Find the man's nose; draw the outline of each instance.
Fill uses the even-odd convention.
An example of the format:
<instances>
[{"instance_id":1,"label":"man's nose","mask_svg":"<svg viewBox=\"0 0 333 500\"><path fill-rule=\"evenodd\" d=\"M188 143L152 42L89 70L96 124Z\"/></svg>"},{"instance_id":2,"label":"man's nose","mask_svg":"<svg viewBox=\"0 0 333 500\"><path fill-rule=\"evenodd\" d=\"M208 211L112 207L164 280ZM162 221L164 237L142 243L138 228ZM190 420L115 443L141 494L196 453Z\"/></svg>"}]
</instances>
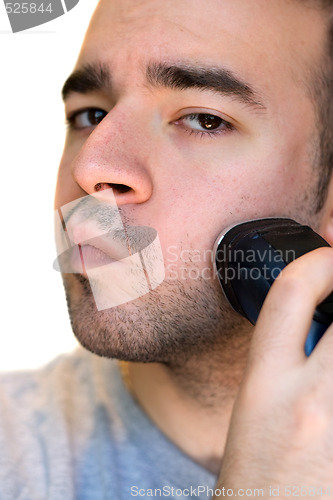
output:
<instances>
[{"instance_id":1,"label":"man's nose","mask_svg":"<svg viewBox=\"0 0 333 500\"><path fill-rule=\"evenodd\" d=\"M153 190L153 184L148 162L149 155L146 148L147 141L138 130L131 125L132 120L124 114L120 115L115 109L101 121L91 133L82 146L72 165L72 174L77 184L88 194L92 194L103 189L112 188L117 201L118 206L133 203L143 203L149 199Z\"/></svg>"}]
</instances>

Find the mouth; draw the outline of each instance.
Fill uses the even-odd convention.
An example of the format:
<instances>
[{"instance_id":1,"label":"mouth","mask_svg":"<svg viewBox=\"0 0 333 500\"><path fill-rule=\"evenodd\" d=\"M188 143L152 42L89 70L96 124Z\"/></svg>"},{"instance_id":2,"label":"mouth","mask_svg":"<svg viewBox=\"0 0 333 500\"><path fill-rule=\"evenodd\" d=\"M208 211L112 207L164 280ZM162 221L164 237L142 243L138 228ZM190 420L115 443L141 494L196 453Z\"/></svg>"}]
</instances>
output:
<instances>
[{"instance_id":1,"label":"mouth","mask_svg":"<svg viewBox=\"0 0 333 500\"><path fill-rule=\"evenodd\" d=\"M123 222L115 201L110 196L105 200L105 189L102 198L99 193L93 197L89 195L59 208L55 213L55 232L57 252L57 258L54 262L54 268L64 274L79 274L88 279L97 310L103 310L129 302L148 293L163 282L165 274L162 250L157 232L153 227L128 225Z\"/></svg>"},{"instance_id":2,"label":"mouth","mask_svg":"<svg viewBox=\"0 0 333 500\"><path fill-rule=\"evenodd\" d=\"M90 244L79 244L72 248L71 253L70 261L72 272L76 273L80 273L86 275L88 270L93 269L111 264L118 261L118 259L112 257L108 254L102 250Z\"/></svg>"},{"instance_id":3,"label":"mouth","mask_svg":"<svg viewBox=\"0 0 333 500\"><path fill-rule=\"evenodd\" d=\"M105 207L97 205L93 208L80 206L72 213L62 209L60 217L56 217L56 241L58 257L54 265L56 269L64 273L82 274L86 276L88 271L115 264L119 273L121 264L122 273L126 273L126 267L136 267L144 252L148 267L153 266L150 262L155 254L154 242L157 236L156 230L147 226L130 226L123 223L120 218L111 214Z\"/></svg>"},{"instance_id":4,"label":"mouth","mask_svg":"<svg viewBox=\"0 0 333 500\"><path fill-rule=\"evenodd\" d=\"M110 228L107 232L101 233L101 227L94 221L76 220L74 216L68 225L67 223L66 230L70 245L66 259L70 272L86 275L88 270L90 270L118 262L132 254L124 229L120 232L125 234L119 234L119 229L116 227Z\"/></svg>"},{"instance_id":5,"label":"mouth","mask_svg":"<svg viewBox=\"0 0 333 500\"><path fill-rule=\"evenodd\" d=\"M66 273L82 274L87 276L87 271L109 265L113 263L121 261L132 254L130 247L125 242L113 235L108 233L93 237L92 233L79 234L81 231L75 231L75 237L72 232L68 236L68 240L67 250L60 252L57 259L56 268L60 271Z\"/></svg>"}]
</instances>

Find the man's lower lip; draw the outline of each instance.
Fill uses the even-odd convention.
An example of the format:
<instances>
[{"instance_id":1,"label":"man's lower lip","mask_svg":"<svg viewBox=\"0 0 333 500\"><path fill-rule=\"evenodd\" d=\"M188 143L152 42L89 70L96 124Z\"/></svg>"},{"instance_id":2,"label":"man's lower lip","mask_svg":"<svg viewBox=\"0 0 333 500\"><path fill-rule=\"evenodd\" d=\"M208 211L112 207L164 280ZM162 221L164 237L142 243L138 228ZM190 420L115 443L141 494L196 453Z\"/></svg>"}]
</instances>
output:
<instances>
[{"instance_id":1,"label":"man's lower lip","mask_svg":"<svg viewBox=\"0 0 333 500\"><path fill-rule=\"evenodd\" d=\"M89 269L93 269L108 265L117 261L111 257L101 250L94 247L90 245L78 245L73 248L71 254L71 265L74 272L85 274Z\"/></svg>"}]
</instances>

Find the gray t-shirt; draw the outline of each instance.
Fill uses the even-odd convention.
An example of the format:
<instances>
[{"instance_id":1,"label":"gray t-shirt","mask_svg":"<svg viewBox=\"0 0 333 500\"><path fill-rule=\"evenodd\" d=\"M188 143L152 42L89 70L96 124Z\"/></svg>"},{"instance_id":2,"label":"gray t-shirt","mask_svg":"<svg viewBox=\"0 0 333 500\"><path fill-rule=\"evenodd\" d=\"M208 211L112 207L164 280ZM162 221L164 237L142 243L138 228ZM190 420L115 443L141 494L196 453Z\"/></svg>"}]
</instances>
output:
<instances>
[{"instance_id":1,"label":"gray t-shirt","mask_svg":"<svg viewBox=\"0 0 333 500\"><path fill-rule=\"evenodd\" d=\"M80 347L74 353L60 356L40 370L0 374L0 500L128 500L132 498L210 498L216 481L215 477L190 459L159 431L129 394L124 385L116 361L98 357Z\"/></svg>"}]
</instances>

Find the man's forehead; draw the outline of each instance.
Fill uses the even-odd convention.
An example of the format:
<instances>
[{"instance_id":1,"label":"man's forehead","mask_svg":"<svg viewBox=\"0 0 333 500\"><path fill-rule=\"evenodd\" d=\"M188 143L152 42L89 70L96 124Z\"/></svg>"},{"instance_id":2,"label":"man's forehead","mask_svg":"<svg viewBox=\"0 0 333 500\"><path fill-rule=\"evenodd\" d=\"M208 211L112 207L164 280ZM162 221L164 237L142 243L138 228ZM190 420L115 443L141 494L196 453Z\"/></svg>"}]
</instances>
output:
<instances>
[{"instance_id":1,"label":"man's forehead","mask_svg":"<svg viewBox=\"0 0 333 500\"><path fill-rule=\"evenodd\" d=\"M244 29L256 26L257 30L275 31L276 26L282 27L294 34L315 22L315 13L320 14L320 9L311 9L309 1L301 0L234 0L230 3L230 0L197 0L149 0L100 0L94 14L94 22L91 27L97 29L97 23L105 25L120 26L126 31L129 24L141 21L147 30L152 27L151 21L156 23L160 20L169 20L180 29L187 28L194 34L200 34L202 38L212 38L217 32L205 32L203 28L208 22L223 31L228 27L223 23L226 21L230 22L233 28L238 24L240 29ZM261 25L260 20L271 21L267 24Z\"/></svg>"},{"instance_id":2,"label":"man's forehead","mask_svg":"<svg viewBox=\"0 0 333 500\"><path fill-rule=\"evenodd\" d=\"M245 0L193 0L145 0L100 0L90 25L83 50L88 50L95 40L101 50L110 48L109 44L118 41L118 45L125 45L131 43L150 43L150 49L165 44L172 46L173 42L179 53L190 47L176 45L179 41L193 45L193 50L210 47L212 53L226 49L233 50L237 45L250 48L259 47L263 50L262 43L269 43L268 50L289 48L290 53L309 46L313 48L317 45L318 33L316 20L322 25L322 15L317 11L303 7L299 0Z\"/></svg>"},{"instance_id":3,"label":"man's forehead","mask_svg":"<svg viewBox=\"0 0 333 500\"><path fill-rule=\"evenodd\" d=\"M212 66L224 66L247 80L262 79L268 89L279 73L279 79L298 79L301 71L307 76L309 72L307 67L312 67L319 57L319 50L323 43L325 29L321 13L302 6L301 2L294 0L213 0L167 0L100 0L92 20L77 63L76 70L99 61L109 65L115 76L122 74L133 80L135 74L143 74L149 60L163 61L183 59L199 65L206 63Z\"/></svg>"}]
</instances>

